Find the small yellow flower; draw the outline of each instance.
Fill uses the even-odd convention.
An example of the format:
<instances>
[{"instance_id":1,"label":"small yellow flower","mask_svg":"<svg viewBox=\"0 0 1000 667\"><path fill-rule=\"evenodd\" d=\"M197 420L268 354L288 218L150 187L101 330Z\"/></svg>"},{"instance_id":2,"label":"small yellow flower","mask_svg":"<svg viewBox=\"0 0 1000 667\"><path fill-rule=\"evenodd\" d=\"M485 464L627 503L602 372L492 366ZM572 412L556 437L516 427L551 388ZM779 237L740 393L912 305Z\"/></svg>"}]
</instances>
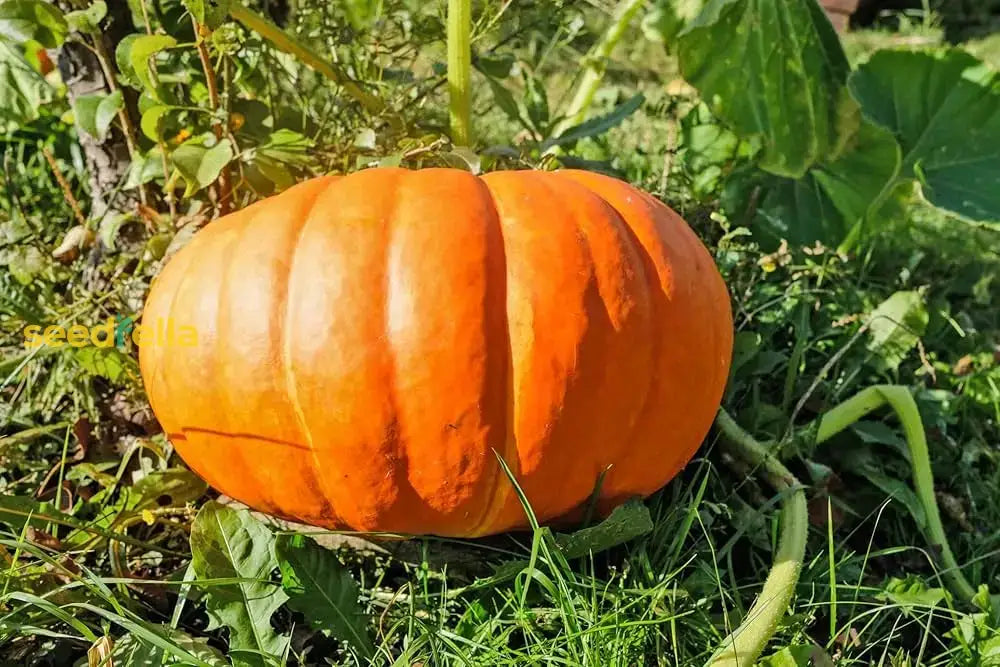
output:
<instances>
[{"instance_id":1,"label":"small yellow flower","mask_svg":"<svg viewBox=\"0 0 1000 667\"><path fill-rule=\"evenodd\" d=\"M141 517L146 524L152 526L155 522L155 517L153 513L148 509L144 509L141 513Z\"/></svg>"}]
</instances>

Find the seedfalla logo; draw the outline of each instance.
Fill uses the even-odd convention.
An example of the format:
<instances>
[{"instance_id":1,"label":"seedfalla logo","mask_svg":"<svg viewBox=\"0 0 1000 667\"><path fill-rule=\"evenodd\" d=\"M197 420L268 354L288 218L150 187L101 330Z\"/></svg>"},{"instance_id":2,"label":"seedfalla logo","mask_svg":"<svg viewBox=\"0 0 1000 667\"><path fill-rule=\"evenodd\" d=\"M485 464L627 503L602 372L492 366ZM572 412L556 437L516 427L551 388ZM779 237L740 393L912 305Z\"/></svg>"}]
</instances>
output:
<instances>
[{"instance_id":1,"label":"seedfalla logo","mask_svg":"<svg viewBox=\"0 0 1000 667\"><path fill-rule=\"evenodd\" d=\"M91 346L102 348L114 347L124 350L133 345L140 347L150 346L167 347L194 347L198 345L198 332L196 327L175 322L172 318L158 318L154 321L140 324L131 316L110 317L101 324L89 327L81 324L66 325L51 325L44 328L40 325L28 325L23 331L25 348L34 349L44 346L58 348L66 346L76 348Z\"/></svg>"}]
</instances>

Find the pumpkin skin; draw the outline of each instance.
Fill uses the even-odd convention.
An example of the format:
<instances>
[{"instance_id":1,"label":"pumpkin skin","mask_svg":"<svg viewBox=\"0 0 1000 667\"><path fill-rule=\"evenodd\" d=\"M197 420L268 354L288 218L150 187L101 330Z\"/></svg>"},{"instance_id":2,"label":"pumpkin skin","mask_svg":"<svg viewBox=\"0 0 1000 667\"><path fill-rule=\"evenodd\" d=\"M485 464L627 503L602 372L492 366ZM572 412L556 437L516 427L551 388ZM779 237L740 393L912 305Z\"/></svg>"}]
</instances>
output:
<instances>
[{"instance_id":1,"label":"pumpkin skin","mask_svg":"<svg viewBox=\"0 0 1000 667\"><path fill-rule=\"evenodd\" d=\"M208 484L260 511L326 528L474 537L528 525L514 488L495 457L503 456L542 523L578 513L605 470L598 506L603 513L632 496L647 496L671 480L696 452L714 419L728 375L733 335L729 295L712 258L684 220L650 195L612 178L588 172L505 171L478 177L458 169L381 169L313 179L206 226L167 264L152 286L142 319L148 328L158 321L197 328L194 346L140 345L140 368L153 410L179 454Z\"/></svg>"}]
</instances>

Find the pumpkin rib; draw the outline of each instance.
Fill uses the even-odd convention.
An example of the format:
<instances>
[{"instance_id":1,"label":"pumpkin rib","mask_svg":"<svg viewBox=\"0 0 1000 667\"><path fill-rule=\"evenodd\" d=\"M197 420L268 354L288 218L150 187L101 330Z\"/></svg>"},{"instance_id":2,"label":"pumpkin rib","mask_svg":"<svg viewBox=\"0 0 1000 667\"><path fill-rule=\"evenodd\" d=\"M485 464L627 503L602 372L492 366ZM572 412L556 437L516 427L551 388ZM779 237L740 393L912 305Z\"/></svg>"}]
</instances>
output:
<instances>
[{"instance_id":1,"label":"pumpkin rib","mask_svg":"<svg viewBox=\"0 0 1000 667\"><path fill-rule=\"evenodd\" d=\"M613 308L609 307L620 295L612 292L613 286L606 284L615 278L614 274L602 276L601 270L595 270L595 281L601 302L614 329L615 338L627 336L624 327L639 329L637 338L650 352L639 362L633 362L635 374L643 379L628 382L629 401L638 404L625 409L630 414L623 427L628 437L609 437L604 441L610 444L617 442L617 449L604 453L601 458L608 463L593 462L590 470L578 472L591 478L596 486L604 470L609 471L618 460L625 456L643 409L649 399L653 380L649 371L654 358L655 322L651 301L651 287L645 267L644 251L637 242L628 223L619 211L596 192L584 184L565 178L558 172L550 172L547 177L561 181L563 187L581 188L607 216L606 220L621 244L622 260L626 270L631 268L634 289L622 291L636 300L630 306L625 305L626 312L619 313L617 318L612 316ZM595 268L605 264L595 256L595 235L601 232L591 222L591 210L576 211L583 197L569 197L569 206L586 241L586 245ZM627 357L638 345L620 345L621 349L614 349L608 344L604 351L608 358L602 366L606 369L621 363L619 355ZM579 501L578 505L584 505L594 492L593 486ZM615 380L606 373L602 380ZM627 272L622 281L629 282ZM610 392L613 398L618 392Z\"/></svg>"},{"instance_id":2,"label":"pumpkin rib","mask_svg":"<svg viewBox=\"0 0 1000 667\"><path fill-rule=\"evenodd\" d=\"M171 374L189 380L188 374L195 370L200 382L204 383L205 391L200 395L201 400L190 404L186 415L182 415L181 430L187 440L187 447L207 453L198 457L205 467L225 470L225 480L217 487L228 495L240 498L249 504L268 512L278 509L263 498L258 485L252 481L246 455L234 440L229 437L219 439L202 431L211 422L214 431L230 433L225 410L218 410L221 394L218 382L219 360L227 357L219 354L220 344L224 339L219 327L223 290L228 260L199 267L189 272L177 288L177 303L184 303L189 280L193 278L204 280L215 287L215 294L203 296L206 304L210 298L215 298L210 325L200 305L195 308L199 324L199 344L193 357L177 354L176 358L183 359L181 367L171 364ZM248 217L244 214L236 223L213 230L215 236L206 236L202 248L209 248L220 257L229 259L232 246L239 239L242 222ZM208 350L203 340L205 331L212 332ZM199 289L186 299L197 302ZM225 462L223 466L212 464L213 460L217 463ZM208 326L200 325L204 321Z\"/></svg>"},{"instance_id":3,"label":"pumpkin rib","mask_svg":"<svg viewBox=\"0 0 1000 667\"><path fill-rule=\"evenodd\" d=\"M294 301L291 294L295 273L295 260L307 226L314 214L318 203L326 191L339 180L339 177L329 177L322 188L318 188L312 201L303 212L301 225L294 235L287 270L284 277L282 318L278 326L281 356L281 369L288 398L300 432L308 448L311 461L312 473L318 485L322 503L318 517L307 517L313 519L329 520L334 523L341 522L331 495L328 490L328 482L323 474L324 468L321 464L311 431L307 425L299 398L294 366L291 360L291 334L289 330L291 319L289 312ZM330 512L330 518L324 515L324 508Z\"/></svg>"},{"instance_id":4,"label":"pumpkin rib","mask_svg":"<svg viewBox=\"0 0 1000 667\"><path fill-rule=\"evenodd\" d=\"M620 442L619 429L629 423L634 410L627 399L634 374L643 375L649 371L635 357L648 353L649 309L630 310L628 291L647 289L638 275L638 257L629 246L616 212L581 185L534 172L499 172L483 178L492 191L505 229L506 252L517 260L508 266L509 286L516 296L508 299L513 355L514 414L513 423L521 468L516 475L540 521L554 520L582 503L592 494L610 437ZM510 492L490 523L492 532L524 524L524 516L516 497ZM607 279L629 285L620 299L607 301L600 284ZM581 227L582 216L597 216L588 235ZM618 331L613 322L624 316L627 328ZM572 474L580 466L593 469L584 476ZM587 207L573 203L577 198L587 202ZM558 282L545 281L545 276L554 276Z\"/></svg>"},{"instance_id":5,"label":"pumpkin rib","mask_svg":"<svg viewBox=\"0 0 1000 667\"><path fill-rule=\"evenodd\" d=\"M385 426L387 438L391 441L393 467L391 473L399 491L393 503L387 508L386 515L395 515L400 508L410 517L417 512L417 523L429 519L425 503L410 480L410 462L405 440L401 432L398 359L389 331L391 319L390 311L393 285L390 269L390 263L397 222L397 213L400 207L402 184L411 172L401 168L390 190L389 205L383 213L384 224L381 229L381 245L382 249L380 266L381 288L379 295L381 302L377 307L381 317L380 331L385 332L378 338L386 366L386 392L388 404L388 422ZM390 519L390 526L396 523Z\"/></svg>"},{"instance_id":6,"label":"pumpkin rib","mask_svg":"<svg viewBox=\"0 0 1000 667\"><path fill-rule=\"evenodd\" d=\"M383 329L394 352L396 404L394 408L407 465L406 475L420 503L419 516L425 531L448 535L465 533L485 514L498 470L491 448L505 434L504 368L500 353L501 340L506 340L505 319L496 308L498 294L502 298L503 284L497 284L504 269L497 250L502 244L492 220L497 213L484 185L470 173L453 170L425 170L405 173L395 197L409 206L400 206L390 218L394 221L387 268L388 319ZM410 525L418 521L411 510Z\"/></svg>"},{"instance_id":7,"label":"pumpkin rib","mask_svg":"<svg viewBox=\"0 0 1000 667\"><path fill-rule=\"evenodd\" d=\"M339 179L322 193L302 229L298 243L287 325L289 365L295 369L294 380L299 408L311 436L324 480L335 480L324 488L341 524L360 530L379 528L393 531L392 514L401 494L393 467L399 451L385 433L385 377L382 318L377 316L383 279L374 274L381 272L385 253L382 228L386 222L379 206L387 188L398 175L394 170L382 174L360 173ZM352 194L355 187L375 195L360 199ZM350 234L356 241L348 246L344 234ZM374 188L370 182L374 177L380 182Z\"/></svg>"},{"instance_id":8,"label":"pumpkin rib","mask_svg":"<svg viewBox=\"0 0 1000 667\"><path fill-rule=\"evenodd\" d=\"M602 175L569 170L561 173L590 187L618 210L627 222L654 270L648 273L652 294L658 295L654 302L660 351L656 359L652 402L647 405L632 436L634 454L608 475L601 500L605 509L633 495L649 495L686 465L707 434L726 383L731 341L720 341L716 334L731 335L731 324L719 328L715 322L731 322L728 292L706 248L679 215L651 196L629 185ZM723 350L720 360L708 359L686 352L690 348ZM685 406L675 408L672 415L678 422L666 422L663 405Z\"/></svg>"},{"instance_id":9,"label":"pumpkin rib","mask_svg":"<svg viewBox=\"0 0 1000 667\"><path fill-rule=\"evenodd\" d=\"M505 462L515 480L520 475L520 462L516 440L514 366L510 321L509 284L510 278L507 254L507 240L504 233L502 203L496 195L486 179L477 177L494 211L495 233L500 242L496 252L500 252L499 264L502 289L498 292L503 301L496 305L498 313L502 313L502 322L499 330L503 332L504 372L504 391L503 448L500 452L494 447L489 448L495 459L498 455ZM497 460L496 465L486 467L495 471L484 511L473 525L470 535L479 536L493 533L497 522L512 499L516 499L516 490Z\"/></svg>"}]
</instances>

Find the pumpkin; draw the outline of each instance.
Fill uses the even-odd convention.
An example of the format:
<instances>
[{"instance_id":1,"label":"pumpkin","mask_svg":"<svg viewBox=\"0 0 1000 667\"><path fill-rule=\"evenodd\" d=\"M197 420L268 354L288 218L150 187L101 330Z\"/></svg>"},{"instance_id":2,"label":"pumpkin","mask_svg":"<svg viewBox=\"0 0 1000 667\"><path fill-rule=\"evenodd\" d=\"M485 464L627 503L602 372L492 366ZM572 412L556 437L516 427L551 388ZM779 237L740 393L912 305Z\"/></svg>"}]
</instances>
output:
<instances>
[{"instance_id":1,"label":"pumpkin","mask_svg":"<svg viewBox=\"0 0 1000 667\"><path fill-rule=\"evenodd\" d=\"M143 316L144 329L193 327L198 336L187 344L140 343L141 373L154 411L180 456L214 488L263 512L321 527L474 537L528 525L514 486L496 457L502 457L542 523L578 514L598 488L598 509L604 513L629 497L649 495L667 483L692 458L716 415L728 373L733 339L729 295L710 254L680 216L649 195L613 178L586 172L504 171L477 177L461 170L381 168L311 180L210 224L169 261L151 288Z\"/></svg>"}]
</instances>

